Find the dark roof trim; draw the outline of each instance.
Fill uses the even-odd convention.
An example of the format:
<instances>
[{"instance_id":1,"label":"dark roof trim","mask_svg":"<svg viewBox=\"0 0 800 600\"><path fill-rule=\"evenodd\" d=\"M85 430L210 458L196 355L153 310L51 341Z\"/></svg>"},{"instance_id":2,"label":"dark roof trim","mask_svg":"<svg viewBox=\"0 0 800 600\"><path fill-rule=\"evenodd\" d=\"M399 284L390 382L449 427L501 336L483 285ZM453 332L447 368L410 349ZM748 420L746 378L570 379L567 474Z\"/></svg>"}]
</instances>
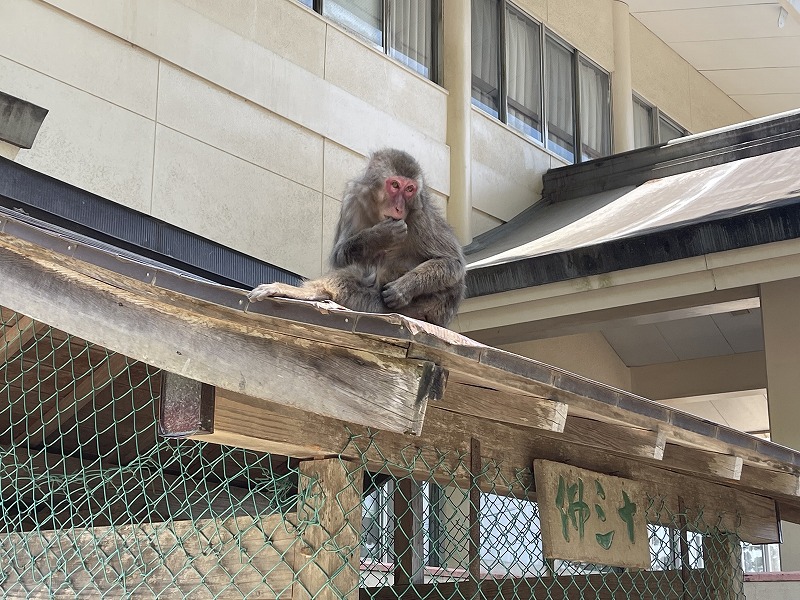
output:
<instances>
[{"instance_id":1,"label":"dark roof trim","mask_svg":"<svg viewBox=\"0 0 800 600\"><path fill-rule=\"evenodd\" d=\"M786 240L800 238L800 189L797 194L766 205L763 209L706 217L704 222L686 222L664 230L655 230L627 238L617 239L591 246L572 249L469 270L467 274L467 297L475 297L627 269Z\"/></svg>"},{"instance_id":2,"label":"dark roof trim","mask_svg":"<svg viewBox=\"0 0 800 600\"><path fill-rule=\"evenodd\" d=\"M63 229L221 284L249 289L261 283L275 281L296 284L301 280L298 275L219 244L160 220L91 193L6 159L0 157L0 206L26 214Z\"/></svg>"},{"instance_id":3,"label":"dark roof trim","mask_svg":"<svg viewBox=\"0 0 800 600\"><path fill-rule=\"evenodd\" d=\"M634 150L578 164L552 169L543 176L542 200L550 204L625 186L638 185L650 180L691 171L763 154L800 146L800 110L789 113L749 122L710 132L678 139L668 143Z\"/></svg>"}]
</instances>

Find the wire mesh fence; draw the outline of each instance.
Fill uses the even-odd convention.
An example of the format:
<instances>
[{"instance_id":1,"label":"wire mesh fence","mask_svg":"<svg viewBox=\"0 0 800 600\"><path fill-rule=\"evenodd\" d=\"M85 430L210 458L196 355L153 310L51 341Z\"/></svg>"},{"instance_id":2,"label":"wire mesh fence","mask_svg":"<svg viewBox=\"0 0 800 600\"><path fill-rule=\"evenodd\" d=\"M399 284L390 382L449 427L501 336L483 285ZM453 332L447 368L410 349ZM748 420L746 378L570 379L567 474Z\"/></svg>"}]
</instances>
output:
<instances>
[{"instance_id":1,"label":"wire mesh fence","mask_svg":"<svg viewBox=\"0 0 800 600\"><path fill-rule=\"evenodd\" d=\"M734 532L717 532L713 515L672 511L662 497L647 498L651 569L635 570L547 559L543 551L539 513L529 467L520 466L511 477L490 460L472 465L469 449L458 452L411 446L382 460L381 435L352 436L339 457L311 462L192 440L166 439L158 435L156 410L162 376L158 370L2 308L0 335L0 552L0 589L5 597L366 598L655 598L743 598L742 582L730 561L741 546Z\"/></svg>"}]
</instances>

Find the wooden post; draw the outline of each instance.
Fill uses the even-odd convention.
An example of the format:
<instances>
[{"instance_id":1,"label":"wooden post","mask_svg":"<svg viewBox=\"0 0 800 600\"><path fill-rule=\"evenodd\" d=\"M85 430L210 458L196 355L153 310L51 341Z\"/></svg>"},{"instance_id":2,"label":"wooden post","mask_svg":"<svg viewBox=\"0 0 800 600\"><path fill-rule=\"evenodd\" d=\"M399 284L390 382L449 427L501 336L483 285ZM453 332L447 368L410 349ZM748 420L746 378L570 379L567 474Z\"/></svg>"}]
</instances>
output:
<instances>
[{"instance_id":1,"label":"wooden post","mask_svg":"<svg viewBox=\"0 0 800 600\"><path fill-rule=\"evenodd\" d=\"M298 576L291 596L296 600L357 600L359 595L360 548L363 486L362 469L359 463L333 458L301 462L299 466L298 499L297 519L301 538L294 571Z\"/></svg>"},{"instance_id":2,"label":"wooden post","mask_svg":"<svg viewBox=\"0 0 800 600\"><path fill-rule=\"evenodd\" d=\"M724 532L718 532L704 538L704 567L706 572L709 589L707 597L711 600L740 600L744 599L743 586L744 577L741 559L741 544L737 535Z\"/></svg>"},{"instance_id":3,"label":"wooden post","mask_svg":"<svg viewBox=\"0 0 800 600\"><path fill-rule=\"evenodd\" d=\"M394 574L394 586L405 586L424 583L424 548L422 490L422 485L407 476L397 482L393 498L395 519L394 546L395 557Z\"/></svg>"},{"instance_id":4,"label":"wooden post","mask_svg":"<svg viewBox=\"0 0 800 600\"><path fill-rule=\"evenodd\" d=\"M470 579L476 583L481 580L480 559L480 507L481 501L479 484L478 480L482 471L481 447L480 440L471 437L470 446L470 463L471 483L469 491L469 567Z\"/></svg>"}]
</instances>

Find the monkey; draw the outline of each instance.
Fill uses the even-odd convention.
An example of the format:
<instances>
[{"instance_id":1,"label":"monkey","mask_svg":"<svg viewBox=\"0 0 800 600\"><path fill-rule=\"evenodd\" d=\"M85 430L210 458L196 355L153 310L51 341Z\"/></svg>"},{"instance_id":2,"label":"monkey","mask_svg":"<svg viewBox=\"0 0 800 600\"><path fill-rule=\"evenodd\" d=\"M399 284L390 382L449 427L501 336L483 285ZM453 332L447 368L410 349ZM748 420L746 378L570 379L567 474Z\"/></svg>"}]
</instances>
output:
<instances>
[{"instance_id":1,"label":"monkey","mask_svg":"<svg viewBox=\"0 0 800 600\"><path fill-rule=\"evenodd\" d=\"M306 281L299 287L281 283L263 283L247 295L252 302L276 296L305 300L331 300L351 310L376 313L394 312L445 327L454 317L465 294L465 260L462 248L452 229L432 205L429 190L425 183L420 165L409 153L395 149L382 149L371 154L365 171L347 184L335 233L335 240L329 260L332 270L319 278Z\"/></svg>"}]
</instances>

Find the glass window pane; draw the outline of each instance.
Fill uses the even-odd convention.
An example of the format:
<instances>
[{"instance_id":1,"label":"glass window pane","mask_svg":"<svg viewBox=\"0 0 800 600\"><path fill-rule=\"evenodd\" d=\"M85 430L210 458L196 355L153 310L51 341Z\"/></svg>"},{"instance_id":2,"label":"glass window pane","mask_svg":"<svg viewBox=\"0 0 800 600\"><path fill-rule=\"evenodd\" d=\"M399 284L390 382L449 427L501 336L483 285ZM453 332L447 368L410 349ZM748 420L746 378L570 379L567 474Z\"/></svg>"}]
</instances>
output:
<instances>
[{"instance_id":1,"label":"glass window pane","mask_svg":"<svg viewBox=\"0 0 800 600\"><path fill-rule=\"evenodd\" d=\"M326 0L323 4L323 14L345 27L378 45L383 46L382 23L382 0Z\"/></svg>"},{"instance_id":2,"label":"glass window pane","mask_svg":"<svg viewBox=\"0 0 800 600\"><path fill-rule=\"evenodd\" d=\"M540 27L517 10L510 8L507 15L506 40L507 73L508 79L508 123L534 139L542 142L541 100Z\"/></svg>"},{"instance_id":3,"label":"glass window pane","mask_svg":"<svg viewBox=\"0 0 800 600\"><path fill-rule=\"evenodd\" d=\"M299 0L300 3L310 8L313 8L313 0Z\"/></svg>"},{"instance_id":4,"label":"glass window pane","mask_svg":"<svg viewBox=\"0 0 800 600\"><path fill-rule=\"evenodd\" d=\"M634 97L633 102L634 147L639 148L652 145L654 142L652 132L652 108Z\"/></svg>"},{"instance_id":5,"label":"glass window pane","mask_svg":"<svg viewBox=\"0 0 800 600\"><path fill-rule=\"evenodd\" d=\"M682 137L684 135L683 131L662 117L659 117L659 142L664 143L676 138Z\"/></svg>"},{"instance_id":6,"label":"glass window pane","mask_svg":"<svg viewBox=\"0 0 800 600\"><path fill-rule=\"evenodd\" d=\"M580 60L579 71L580 103L580 122L581 152L582 160L590 160L611 154L610 94L609 75L584 60Z\"/></svg>"},{"instance_id":7,"label":"glass window pane","mask_svg":"<svg viewBox=\"0 0 800 600\"><path fill-rule=\"evenodd\" d=\"M498 0L472 0L472 96L474 104L494 116L498 118L500 105L499 90L499 23L500 5Z\"/></svg>"},{"instance_id":8,"label":"glass window pane","mask_svg":"<svg viewBox=\"0 0 800 600\"><path fill-rule=\"evenodd\" d=\"M546 111L548 126L548 134L547 147L571 162L575 161L574 150L574 100L573 77L573 60L571 52L551 38L547 38L546 45Z\"/></svg>"},{"instance_id":9,"label":"glass window pane","mask_svg":"<svg viewBox=\"0 0 800 600\"><path fill-rule=\"evenodd\" d=\"M390 13L391 19L389 52L391 56L428 78L432 78L433 54L433 34L434 30L433 7L434 0L392 0Z\"/></svg>"}]
</instances>

